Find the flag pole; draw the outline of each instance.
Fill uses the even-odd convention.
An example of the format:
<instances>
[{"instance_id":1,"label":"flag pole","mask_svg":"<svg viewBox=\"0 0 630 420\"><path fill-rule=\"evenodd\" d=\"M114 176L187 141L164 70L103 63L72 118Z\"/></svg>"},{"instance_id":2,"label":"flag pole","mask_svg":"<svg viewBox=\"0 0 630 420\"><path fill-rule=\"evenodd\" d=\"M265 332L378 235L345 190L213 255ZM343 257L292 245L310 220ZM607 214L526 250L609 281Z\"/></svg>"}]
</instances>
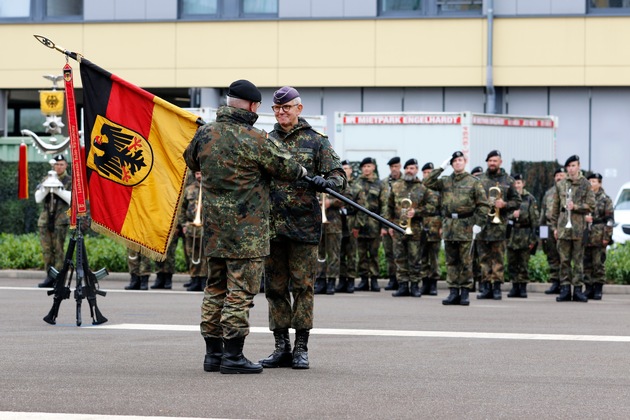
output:
<instances>
[{"instance_id":1,"label":"flag pole","mask_svg":"<svg viewBox=\"0 0 630 420\"><path fill-rule=\"evenodd\" d=\"M75 60L80 62L81 55L71 51L67 50L64 48L55 44L53 41L46 37L39 35L33 35L37 40L45 46L52 49L56 50L69 57Z\"/></svg>"}]
</instances>

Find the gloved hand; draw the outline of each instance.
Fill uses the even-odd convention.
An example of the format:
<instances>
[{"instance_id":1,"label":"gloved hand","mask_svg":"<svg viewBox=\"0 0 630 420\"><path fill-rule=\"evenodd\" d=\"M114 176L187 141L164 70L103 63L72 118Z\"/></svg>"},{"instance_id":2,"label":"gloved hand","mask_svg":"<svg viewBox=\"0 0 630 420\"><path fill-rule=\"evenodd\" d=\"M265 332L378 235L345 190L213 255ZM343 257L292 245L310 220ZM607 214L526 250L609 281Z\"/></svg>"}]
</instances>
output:
<instances>
[{"instance_id":1,"label":"gloved hand","mask_svg":"<svg viewBox=\"0 0 630 420\"><path fill-rule=\"evenodd\" d=\"M477 225L474 225L472 229L473 234L476 235L481 232L482 229L481 226Z\"/></svg>"},{"instance_id":2,"label":"gloved hand","mask_svg":"<svg viewBox=\"0 0 630 420\"><path fill-rule=\"evenodd\" d=\"M442 163L441 167L444 171L449 164L450 164L451 159L450 157L448 158Z\"/></svg>"},{"instance_id":3,"label":"gloved hand","mask_svg":"<svg viewBox=\"0 0 630 420\"><path fill-rule=\"evenodd\" d=\"M304 178L307 174L308 173L306 168L302 167L301 168L301 173L298 178L299 179L300 179Z\"/></svg>"},{"instance_id":4,"label":"gloved hand","mask_svg":"<svg viewBox=\"0 0 630 420\"><path fill-rule=\"evenodd\" d=\"M319 176L314 176L311 180L311 185L316 191L321 192L326 192L326 189L334 187L334 183L331 181L327 180L321 176L317 175Z\"/></svg>"}]
</instances>

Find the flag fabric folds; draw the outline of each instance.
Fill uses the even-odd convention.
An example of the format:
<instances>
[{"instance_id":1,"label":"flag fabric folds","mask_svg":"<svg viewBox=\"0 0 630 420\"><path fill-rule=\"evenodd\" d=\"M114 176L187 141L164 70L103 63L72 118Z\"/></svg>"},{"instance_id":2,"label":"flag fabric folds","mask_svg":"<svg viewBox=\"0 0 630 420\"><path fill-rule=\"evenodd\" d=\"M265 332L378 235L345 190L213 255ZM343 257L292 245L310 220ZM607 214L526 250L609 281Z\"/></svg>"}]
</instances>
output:
<instances>
[{"instance_id":1,"label":"flag fabric folds","mask_svg":"<svg viewBox=\"0 0 630 420\"><path fill-rule=\"evenodd\" d=\"M173 105L154 95L108 72L85 59L80 60L80 69L84 92L84 133L86 152L86 166L92 223L92 228L96 231L108 235L130 248L160 262L165 258L168 244L174 232L187 170L182 154L197 130L197 116Z\"/></svg>"}]
</instances>

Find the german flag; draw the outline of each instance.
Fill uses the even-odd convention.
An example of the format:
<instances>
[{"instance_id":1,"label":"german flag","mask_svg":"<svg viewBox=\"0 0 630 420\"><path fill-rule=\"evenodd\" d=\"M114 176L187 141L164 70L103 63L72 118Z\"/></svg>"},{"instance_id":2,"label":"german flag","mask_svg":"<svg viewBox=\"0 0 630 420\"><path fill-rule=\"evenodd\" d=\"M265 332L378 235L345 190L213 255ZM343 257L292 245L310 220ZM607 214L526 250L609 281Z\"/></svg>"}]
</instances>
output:
<instances>
[{"instance_id":1,"label":"german flag","mask_svg":"<svg viewBox=\"0 0 630 420\"><path fill-rule=\"evenodd\" d=\"M159 261L165 259L168 244L174 233L187 169L182 155L198 128L197 116L181 109L146 91L108 72L85 59L81 59L80 66L84 98L86 165L92 224L94 230L112 237L132 249Z\"/></svg>"}]
</instances>

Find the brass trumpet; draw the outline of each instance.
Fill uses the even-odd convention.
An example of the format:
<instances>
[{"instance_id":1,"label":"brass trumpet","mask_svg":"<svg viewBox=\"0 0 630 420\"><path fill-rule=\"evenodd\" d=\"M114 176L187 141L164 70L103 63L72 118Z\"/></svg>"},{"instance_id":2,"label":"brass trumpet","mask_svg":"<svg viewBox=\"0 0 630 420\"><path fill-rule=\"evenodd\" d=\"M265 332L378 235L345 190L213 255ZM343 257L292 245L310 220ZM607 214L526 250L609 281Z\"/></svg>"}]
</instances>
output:
<instances>
[{"instance_id":1,"label":"brass trumpet","mask_svg":"<svg viewBox=\"0 0 630 420\"><path fill-rule=\"evenodd\" d=\"M571 211L569 208L569 204L572 203L572 198L571 193L572 195L572 190L570 187L567 192L566 206L565 207L567 211L567 216L568 218L567 223L564 228L570 229L572 228L571 217Z\"/></svg>"},{"instance_id":2,"label":"brass trumpet","mask_svg":"<svg viewBox=\"0 0 630 420\"><path fill-rule=\"evenodd\" d=\"M326 216L326 210L325 206L326 194L322 192L321 195L321 204L322 220L322 224L326 224L329 223L329 222Z\"/></svg>"},{"instance_id":3,"label":"brass trumpet","mask_svg":"<svg viewBox=\"0 0 630 420\"><path fill-rule=\"evenodd\" d=\"M489 217L492 217L491 223L496 224L502 224L501 220L499 216L500 210L496 205L496 201L502 198L502 192L497 183L497 186L491 187L489 190L488 194L491 206L493 208L488 214Z\"/></svg>"},{"instance_id":4,"label":"brass trumpet","mask_svg":"<svg viewBox=\"0 0 630 420\"><path fill-rule=\"evenodd\" d=\"M401 217L399 223L400 227L405 228L405 235L412 235L413 233L411 226L412 218L408 216L408 211L413 205L412 201L408 198L403 198L401 201Z\"/></svg>"},{"instance_id":5,"label":"brass trumpet","mask_svg":"<svg viewBox=\"0 0 630 420\"><path fill-rule=\"evenodd\" d=\"M200 181L199 193L198 197L195 217L193 221L188 225L193 227L192 236L193 236L191 253L190 260L192 264L197 265L200 263L202 255L203 239L202 241L203 230L202 232L203 226L201 218L202 198L202 182ZM197 240L198 229L201 230L199 237L199 242L200 243L196 244Z\"/></svg>"}]
</instances>

